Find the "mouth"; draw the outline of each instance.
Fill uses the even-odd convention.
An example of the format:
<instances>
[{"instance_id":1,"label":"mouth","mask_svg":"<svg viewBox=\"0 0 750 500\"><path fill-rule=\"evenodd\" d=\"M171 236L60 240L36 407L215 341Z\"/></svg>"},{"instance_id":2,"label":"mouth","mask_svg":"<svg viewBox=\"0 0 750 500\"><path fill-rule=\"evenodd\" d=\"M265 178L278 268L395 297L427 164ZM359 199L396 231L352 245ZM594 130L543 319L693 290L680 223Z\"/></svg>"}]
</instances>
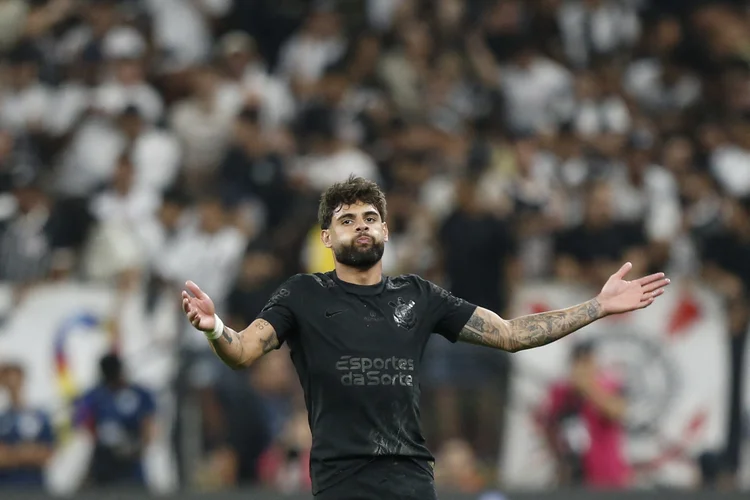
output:
<instances>
[{"instance_id":1,"label":"mouth","mask_svg":"<svg viewBox=\"0 0 750 500\"><path fill-rule=\"evenodd\" d=\"M372 243L372 238L367 236L363 236L356 239L356 242L361 244Z\"/></svg>"}]
</instances>

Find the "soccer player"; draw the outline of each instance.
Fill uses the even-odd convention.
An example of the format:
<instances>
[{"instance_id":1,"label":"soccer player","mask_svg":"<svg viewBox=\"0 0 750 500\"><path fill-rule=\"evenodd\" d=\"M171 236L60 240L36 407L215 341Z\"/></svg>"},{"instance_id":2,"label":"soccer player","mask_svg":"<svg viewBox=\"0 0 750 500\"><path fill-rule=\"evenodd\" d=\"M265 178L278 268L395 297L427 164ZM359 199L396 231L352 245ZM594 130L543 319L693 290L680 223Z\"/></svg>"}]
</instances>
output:
<instances>
[{"instance_id":1,"label":"soccer player","mask_svg":"<svg viewBox=\"0 0 750 500\"><path fill-rule=\"evenodd\" d=\"M321 197L318 213L322 243L333 251L336 269L327 273L299 274L290 278L277 289L256 319L240 333L228 328L216 314L213 302L195 283L188 281L182 295L182 307L193 327L204 332L217 356L234 369L245 367L286 342L304 392L313 442L311 454L312 493L318 500L435 499L433 460L420 430L419 405L422 355L431 333L441 334L452 342L461 341L513 352L546 345L606 316L648 307L663 292L669 281L662 272L628 282L624 279L631 266L628 262L612 275L595 298L570 308L505 320L494 312L466 302L438 286L415 275L383 277L381 260L388 237L385 195L374 182L351 176L347 181L332 185Z\"/></svg>"}]
</instances>

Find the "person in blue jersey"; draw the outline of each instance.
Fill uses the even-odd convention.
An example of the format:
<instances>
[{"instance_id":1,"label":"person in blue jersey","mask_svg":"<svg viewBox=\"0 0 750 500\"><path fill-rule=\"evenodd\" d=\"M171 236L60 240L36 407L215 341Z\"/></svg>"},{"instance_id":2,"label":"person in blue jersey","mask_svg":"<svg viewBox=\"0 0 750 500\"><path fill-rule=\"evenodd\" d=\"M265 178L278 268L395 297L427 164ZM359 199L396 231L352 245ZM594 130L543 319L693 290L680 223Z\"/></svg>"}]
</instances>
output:
<instances>
[{"instance_id":1,"label":"person in blue jersey","mask_svg":"<svg viewBox=\"0 0 750 500\"><path fill-rule=\"evenodd\" d=\"M77 428L90 432L94 441L94 450L91 458L88 478L90 483L95 486L125 485L144 486L145 482L142 467L142 454L154 437L154 425L155 403L154 398L148 390L135 384L129 383L124 375L121 360L116 354L107 354L100 360L101 382L87 392L76 402L74 422Z\"/></svg>"},{"instance_id":2,"label":"person in blue jersey","mask_svg":"<svg viewBox=\"0 0 750 500\"><path fill-rule=\"evenodd\" d=\"M54 451L54 434L48 417L43 411L27 407L24 403L22 395L25 381L25 372L19 364L9 363L0 367L0 385L7 391L9 399L9 407L0 413L0 489L11 488L35 489L44 487L44 467Z\"/></svg>"}]
</instances>

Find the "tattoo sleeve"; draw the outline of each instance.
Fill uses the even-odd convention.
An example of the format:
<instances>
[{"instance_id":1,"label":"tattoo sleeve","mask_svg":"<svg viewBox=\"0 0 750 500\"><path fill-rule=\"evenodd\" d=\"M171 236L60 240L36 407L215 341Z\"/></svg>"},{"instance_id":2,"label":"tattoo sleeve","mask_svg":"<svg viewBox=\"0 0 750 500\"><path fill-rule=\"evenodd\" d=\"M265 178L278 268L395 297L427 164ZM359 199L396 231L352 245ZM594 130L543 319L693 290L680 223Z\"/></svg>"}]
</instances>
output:
<instances>
[{"instance_id":1,"label":"tattoo sleeve","mask_svg":"<svg viewBox=\"0 0 750 500\"><path fill-rule=\"evenodd\" d=\"M262 346L262 353L265 354L279 347L279 341L276 332L266 320L257 320L256 328L261 333L260 338L260 342Z\"/></svg>"},{"instance_id":2,"label":"tattoo sleeve","mask_svg":"<svg viewBox=\"0 0 750 500\"><path fill-rule=\"evenodd\" d=\"M492 347L512 352L543 346L562 338L595 321L603 316L602 307L595 298L584 303L565 309L524 316L510 320L504 320L491 311L481 308L476 310L459 334L459 340L469 343Z\"/></svg>"},{"instance_id":3,"label":"tattoo sleeve","mask_svg":"<svg viewBox=\"0 0 750 500\"><path fill-rule=\"evenodd\" d=\"M258 358L277 348L280 344L274 328L265 320L257 319L247 328L239 333L225 325L222 335L217 339L210 342L212 348L218 357L231 368L238 369L250 364Z\"/></svg>"}]
</instances>

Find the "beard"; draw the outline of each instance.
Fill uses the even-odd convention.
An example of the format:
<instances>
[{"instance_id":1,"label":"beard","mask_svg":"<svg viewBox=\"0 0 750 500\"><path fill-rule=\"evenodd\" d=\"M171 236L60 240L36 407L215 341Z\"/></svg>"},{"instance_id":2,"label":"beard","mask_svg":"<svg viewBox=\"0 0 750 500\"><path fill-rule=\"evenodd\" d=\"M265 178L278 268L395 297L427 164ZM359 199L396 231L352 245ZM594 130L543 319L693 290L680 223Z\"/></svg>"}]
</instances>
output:
<instances>
[{"instance_id":1,"label":"beard","mask_svg":"<svg viewBox=\"0 0 750 500\"><path fill-rule=\"evenodd\" d=\"M338 248L334 248L334 254L337 262L347 266L362 270L366 270L371 268L381 260L384 252L384 241L376 241L373 239L371 245L362 246L358 246L354 240L348 245L343 245Z\"/></svg>"}]
</instances>

